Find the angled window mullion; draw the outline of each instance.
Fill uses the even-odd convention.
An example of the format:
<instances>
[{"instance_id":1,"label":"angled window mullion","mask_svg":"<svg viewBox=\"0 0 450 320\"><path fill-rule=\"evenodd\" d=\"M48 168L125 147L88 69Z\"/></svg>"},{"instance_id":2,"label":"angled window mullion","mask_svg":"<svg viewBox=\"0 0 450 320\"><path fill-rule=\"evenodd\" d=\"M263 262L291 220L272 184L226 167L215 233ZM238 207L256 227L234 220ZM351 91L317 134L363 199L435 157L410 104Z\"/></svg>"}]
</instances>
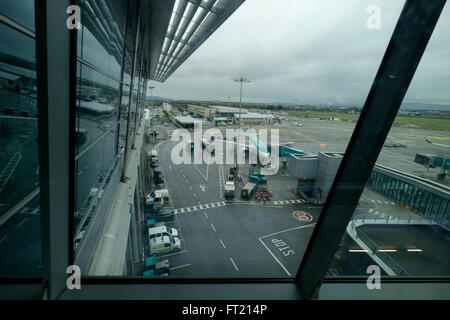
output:
<instances>
[{"instance_id":1,"label":"angled window mullion","mask_svg":"<svg viewBox=\"0 0 450 320\"><path fill-rule=\"evenodd\" d=\"M328 196L296 276L302 292L306 298L311 298L325 275L341 240L376 161L395 118L446 1L442 0L431 1L425 0L408 0L403 9L372 86Z\"/></svg>"},{"instance_id":2,"label":"angled window mullion","mask_svg":"<svg viewBox=\"0 0 450 320\"><path fill-rule=\"evenodd\" d=\"M38 103L39 161L40 175L41 227L43 263L43 274L47 298L56 299L65 290L67 277L66 270L72 259L70 221L69 216L73 210L74 179L73 175L75 156L74 142L71 132L75 127L76 65L76 31L70 31L66 26L66 11L68 6L74 4L74 0L35 0L37 73Z\"/></svg>"}]
</instances>

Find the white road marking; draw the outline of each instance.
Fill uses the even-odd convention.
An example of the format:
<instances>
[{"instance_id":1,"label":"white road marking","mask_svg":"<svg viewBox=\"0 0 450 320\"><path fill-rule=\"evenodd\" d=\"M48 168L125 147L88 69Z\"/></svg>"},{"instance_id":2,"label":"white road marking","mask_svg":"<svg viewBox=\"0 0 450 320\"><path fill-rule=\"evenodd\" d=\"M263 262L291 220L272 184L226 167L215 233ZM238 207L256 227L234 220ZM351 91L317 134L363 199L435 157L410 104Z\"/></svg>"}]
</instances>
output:
<instances>
[{"instance_id":1,"label":"white road marking","mask_svg":"<svg viewBox=\"0 0 450 320\"><path fill-rule=\"evenodd\" d=\"M206 218L209 218L207 214L205 213L207 212L203 212Z\"/></svg>"},{"instance_id":2,"label":"white road marking","mask_svg":"<svg viewBox=\"0 0 450 320\"><path fill-rule=\"evenodd\" d=\"M375 201L371 199L369 200L373 203L375 203Z\"/></svg>"},{"instance_id":3,"label":"white road marking","mask_svg":"<svg viewBox=\"0 0 450 320\"><path fill-rule=\"evenodd\" d=\"M288 275L291 276L290 272L288 271L280 261L272 252L261 239L260 237L259 240L267 250L272 256L279 264Z\"/></svg>"},{"instance_id":4,"label":"white road marking","mask_svg":"<svg viewBox=\"0 0 450 320\"><path fill-rule=\"evenodd\" d=\"M24 218L17 226L18 229L27 219L28 221L28 217Z\"/></svg>"},{"instance_id":5,"label":"white road marking","mask_svg":"<svg viewBox=\"0 0 450 320\"><path fill-rule=\"evenodd\" d=\"M194 193L193 194L196 199L198 199L197 195Z\"/></svg>"},{"instance_id":6,"label":"white road marking","mask_svg":"<svg viewBox=\"0 0 450 320\"><path fill-rule=\"evenodd\" d=\"M232 258L230 256L230 259L236 270L236 271L240 271L239 270L236 265Z\"/></svg>"},{"instance_id":7,"label":"white road marking","mask_svg":"<svg viewBox=\"0 0 450 320\"><path fill-rule=\"evenodd\" d=\"M392 205L396 205L395 202L391 202Z\"/></svg>"},{"instance_id":8,"label":"white road marking","mask_svg":"<svg viewBox=\"0 0 450 320\"><path fill-rule=\"evenodd\" d=\"M226 247L221 239L218 240L221 242L221 243L224 249L226 249Z\"/></svg>"},{"instance_id":9,"label":"white road marking","mask_svg":"<svg viewBox=\"0 0 450 320\"><path fill-rule=\"evenodd\" d=\"M206 186L202 185L200 185L201 190L204 192L206 192Z\"/></svg>"},{"instance_id":10,"label":"white road marking","mask_svg":"<svg viewBox=\"0 0 450 320\"><path fill-rule=\"evenodd\" d=\"M211 224L211 226L214 231L215 233L216 231L216 230L213 224Z\"/></svg>"},{"instance_id":11,"label":"white road marking","mask_svg":"<svg viewBox=\"0 0 450 320\"><path fill-rule=\"evenodd\" d=\"M290 231L298 229L312 227L316 225L316 223L312 223L312 224L305 225L297 227L291 228L277 232L270 234L262 236L258 239L262 239L271 236L281 233Z\"/></svg>"},{"instance_id":12,"label":"white road marking","mask_svg":"<svg viewBox=\"0 0 450 320\"><path fill-rule=\"evenodd\" d=\"M180 254L188 252L185 250L183 251L181 251L165 255L160 256L161 258L171 256Z\"/></svg>"},{"instance_id":13,"label":"white road marking","mask_svg":"<svg viewBox=\"0 0 450 320\"><path fill-rule=\"evenodd\" d=\"M375 210L373 209L369 209L368 212L371 213Z\"/></svg>"},{"instance_id":14,"label":"white road marking","mask_svg":"<svg viewBox=\"0 0 450 320\"><path fill-rule=\"evenodd\" d=\"M190 262L189 264L181 265L176 267L170 268L171 271L174 270L185 267L191 266Z\"/></svg>"},{"instance_id":15,"label":"white road marking","mask_svg":"<svg viewBox=\"0 0 450 320\"><path fill-rule=\"evenodd\" d=\"M382 204L382 201L381 200L377 200L378 203Z\"/></svg>"}]
</instances>

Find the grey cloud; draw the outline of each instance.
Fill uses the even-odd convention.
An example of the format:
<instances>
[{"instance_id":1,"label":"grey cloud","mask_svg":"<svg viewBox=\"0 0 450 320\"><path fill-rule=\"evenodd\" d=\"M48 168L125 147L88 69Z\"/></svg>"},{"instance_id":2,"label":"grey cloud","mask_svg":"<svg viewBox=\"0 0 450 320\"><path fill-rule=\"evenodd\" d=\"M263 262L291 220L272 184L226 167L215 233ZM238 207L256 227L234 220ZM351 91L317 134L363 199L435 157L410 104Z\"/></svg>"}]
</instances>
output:
<instances>
[{"instance_id":1,"label":"grey cloud","mask_svg":"<svg viewBox=\"0 0 450 320\"><path fill-rule=\"evenodd\" d=\"M244 101L278 101L312 103L330 102L336 104L362 104L369 90L405 1L384 0L380 1L350 0L331 1L326 0L248 0L211 37L163 84L155 83L159 96L184 99L226 99L230 95L235 102L239 93L237 84L233 83L233 78L243 75L254 81L244 88ZM450 27L450 9L446 6L407 97L413 101L444 103L450 103L450 58L450 44L448 40ZM374 3L381 8L382 30L368 30L366 26L367 17L366 8Z\"/></svg>"}]
</instances>

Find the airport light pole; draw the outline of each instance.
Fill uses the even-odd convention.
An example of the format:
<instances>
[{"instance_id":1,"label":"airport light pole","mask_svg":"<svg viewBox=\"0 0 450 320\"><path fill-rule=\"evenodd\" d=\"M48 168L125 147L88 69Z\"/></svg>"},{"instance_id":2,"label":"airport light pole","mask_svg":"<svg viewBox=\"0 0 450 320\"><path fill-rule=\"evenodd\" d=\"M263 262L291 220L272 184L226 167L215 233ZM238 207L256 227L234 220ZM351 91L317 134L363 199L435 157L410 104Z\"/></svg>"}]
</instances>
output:
<instances>
[{"instance_id":1,"label":"airport light pole","mask_svg":"<svg viewBox=\"0 0 450 320\"><path fill-rule=\"evenodd\" d=\"M241 123L242 105L242 95L243 83L250 83L250 80L242 76L238 79L233 80L240 83L240 101L239 120L239 125L238 138L237 145L239 145L240 137ZM237 171L238 173L239 168L237 163L236 165Z\"/></svg>"},{"instance_id":2,"label":"airport light pole","mask_svg":"<svg viewBox=\"0 0 450 320\"><path fill-rule=\"evenodd\" d=\"M153 89L155 89L155 87L151 86L149 88L151 92L151 103L152 115L153 113Z\"/></svg>"}]
</instances>

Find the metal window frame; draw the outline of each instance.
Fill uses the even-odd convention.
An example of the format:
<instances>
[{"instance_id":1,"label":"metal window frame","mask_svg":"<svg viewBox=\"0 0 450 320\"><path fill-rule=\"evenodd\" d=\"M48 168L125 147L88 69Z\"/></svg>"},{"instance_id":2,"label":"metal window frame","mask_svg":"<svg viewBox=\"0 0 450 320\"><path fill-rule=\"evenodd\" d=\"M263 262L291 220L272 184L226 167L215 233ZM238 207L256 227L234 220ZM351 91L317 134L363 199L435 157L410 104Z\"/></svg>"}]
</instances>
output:
<instances>
[{"instance_id":1,"label":"metal window frame","mask_svg":"<svg viewBox=\"0 0 450 320\"><path fill-rule=\"evenodd\" d=\"M396 116L445 4L447 0L437 0L432 2L424 0L408 0L404 6L372 86L333 183L325 204L312 235L296 276L296 280L299 284L303 295L307 298L312 298L322 282L354 211Z\"/></svg>"},{"instance_id":2,"label":"metal window frame","mask_svg":"<svg viewBox=\"0 0 450 320\"><path fill-rule=\"evenodd\" d=\"M159 279L103 277L97 278L87 277L82 279L82 290L67 290L65 286L66 276L65 269L72 256L72 236L69 217L73 214L74 141L70 134L74 126L75 98L76 90L69 90L76 82L76 32L71 33L65 28L59 29L54 26L66 19L64 15L57 15L75 0L35 0L38 4L36 10L37 22L38 62L40 121L39 125L41 177L41 197L44 278L48 299L90 299L94 298L115 299L311 299L322 281L326 285L334 281L323 280L325 274L376 160L428 42L446 0L407 0L359 119L310 242L295 279ZM385 285L400 283L422 284L431 289L437 284L450 286L447 278L412 278L406 279L394 278ZM359 286L365 279L340 279ZM425 16L428 25L416 25L418 16ZM60 184L51 185L47 182L61 177ZM381 103L390 107L384 110L376 107ZM61 166L51 166L57 161L63 161ZM337 220L337 210L342 213ZM374 137L371 130L378 132ZM354 164L361 167L356 170Z\"/></svg>"},{"instance_id":3,"label":"metal window frame","mask_svg":"<svg viewBox=\"0 0 450 320\"><path fill-rule=\"evenodd\" d=\"M317 297L319 286L323 281L324 293L342 284L361 291L365 286L366 279L362 277L339 279L324 279L327 270L368 179L423 54L446 1L440 0L431 4L425 0L408 0L404 7L359 119L312 237L295 279L284 281L280 279L159 279L125 278L85 278L85 292L65 292L62 299L101 298L116 299L120 298L181 299L249 299L274 298L270 293L277 289L277 298L288 299L311 299ZM415 277L403 278L384 279L384 288L388 288L389 297L417 298L417 290L427 289L434 296L441 297L450 287L450 283L446 277L438 278L433 277L419 278ZM388 298L367 290L364 298ZM417 16L423 16L428 23L417 26ZM414 289L405 293L403 289L405 284ZM339 210L345 213L339 215ZM341 299L346 293L341 293ZM379 108L386 105L390 107Z\"/></svg>"},{"instance_id":4,"label":"metal window frame","mask_svg":"<svg viewBox=\"0 0 450 320\"><path fill-rule=\"evenodd\" d=\"M35 0L37 64L37 74L39 121L38 125L39 137L39 144L41 203L41 223L44 293L43 298L55 299L66 289L67 267L73 263L73 241L72 232L73 226L74 190L75 154L75 137L76 93L77 32L69 30L66 26L66 11L68 6L76 4L76 0Z\"/></svg>"},{"instance_id":5,"label":"metal window frame","mask_svg":"<svg viewBox=\"0 0 450 320\"><path fill-rule=\"evenodd\" d=\"M312 299L322 280L326 286L340 282L323 280L326 271L350 219L354 209L395 117L444 5L446 0L439 0L431 5L425 0L409 0L405 5L366 102L323 210L295 279L159 279L103 277L83 277L84 289L80 291L65 291L61 298L66 299L106 298L111 299L140 299L144 298L157 299L271 299ZM386 281L385 287L391 288L392 294L399 294L400 287L394 286L407 283L428 288L432 293L437 283L447 289L450 285L445 278L412 278L396 278ZM342 217L332 229L326 224L334 225L333 214L344 205L346 216ZM359 175L355 175L355 170L351 168L351 163L359 163L358 156L366 156L365 165L358 170ZM415 23L417 14L424 14L429 22L428 26L416 27ZM381 113L375 106L380 96L383 103L389 101L386 97L390 97L389 108ZM395 63L397 75L394 81L381 81L390 74ZM367 280L363 278L354 278L346 282L359 287ZM382 128L374 138L371 133L375 125L377 129ZM370 140L366 146L361 146L363 139ZM328 247L322 251L324 242Z\"/></svg>"}]
</instances>

